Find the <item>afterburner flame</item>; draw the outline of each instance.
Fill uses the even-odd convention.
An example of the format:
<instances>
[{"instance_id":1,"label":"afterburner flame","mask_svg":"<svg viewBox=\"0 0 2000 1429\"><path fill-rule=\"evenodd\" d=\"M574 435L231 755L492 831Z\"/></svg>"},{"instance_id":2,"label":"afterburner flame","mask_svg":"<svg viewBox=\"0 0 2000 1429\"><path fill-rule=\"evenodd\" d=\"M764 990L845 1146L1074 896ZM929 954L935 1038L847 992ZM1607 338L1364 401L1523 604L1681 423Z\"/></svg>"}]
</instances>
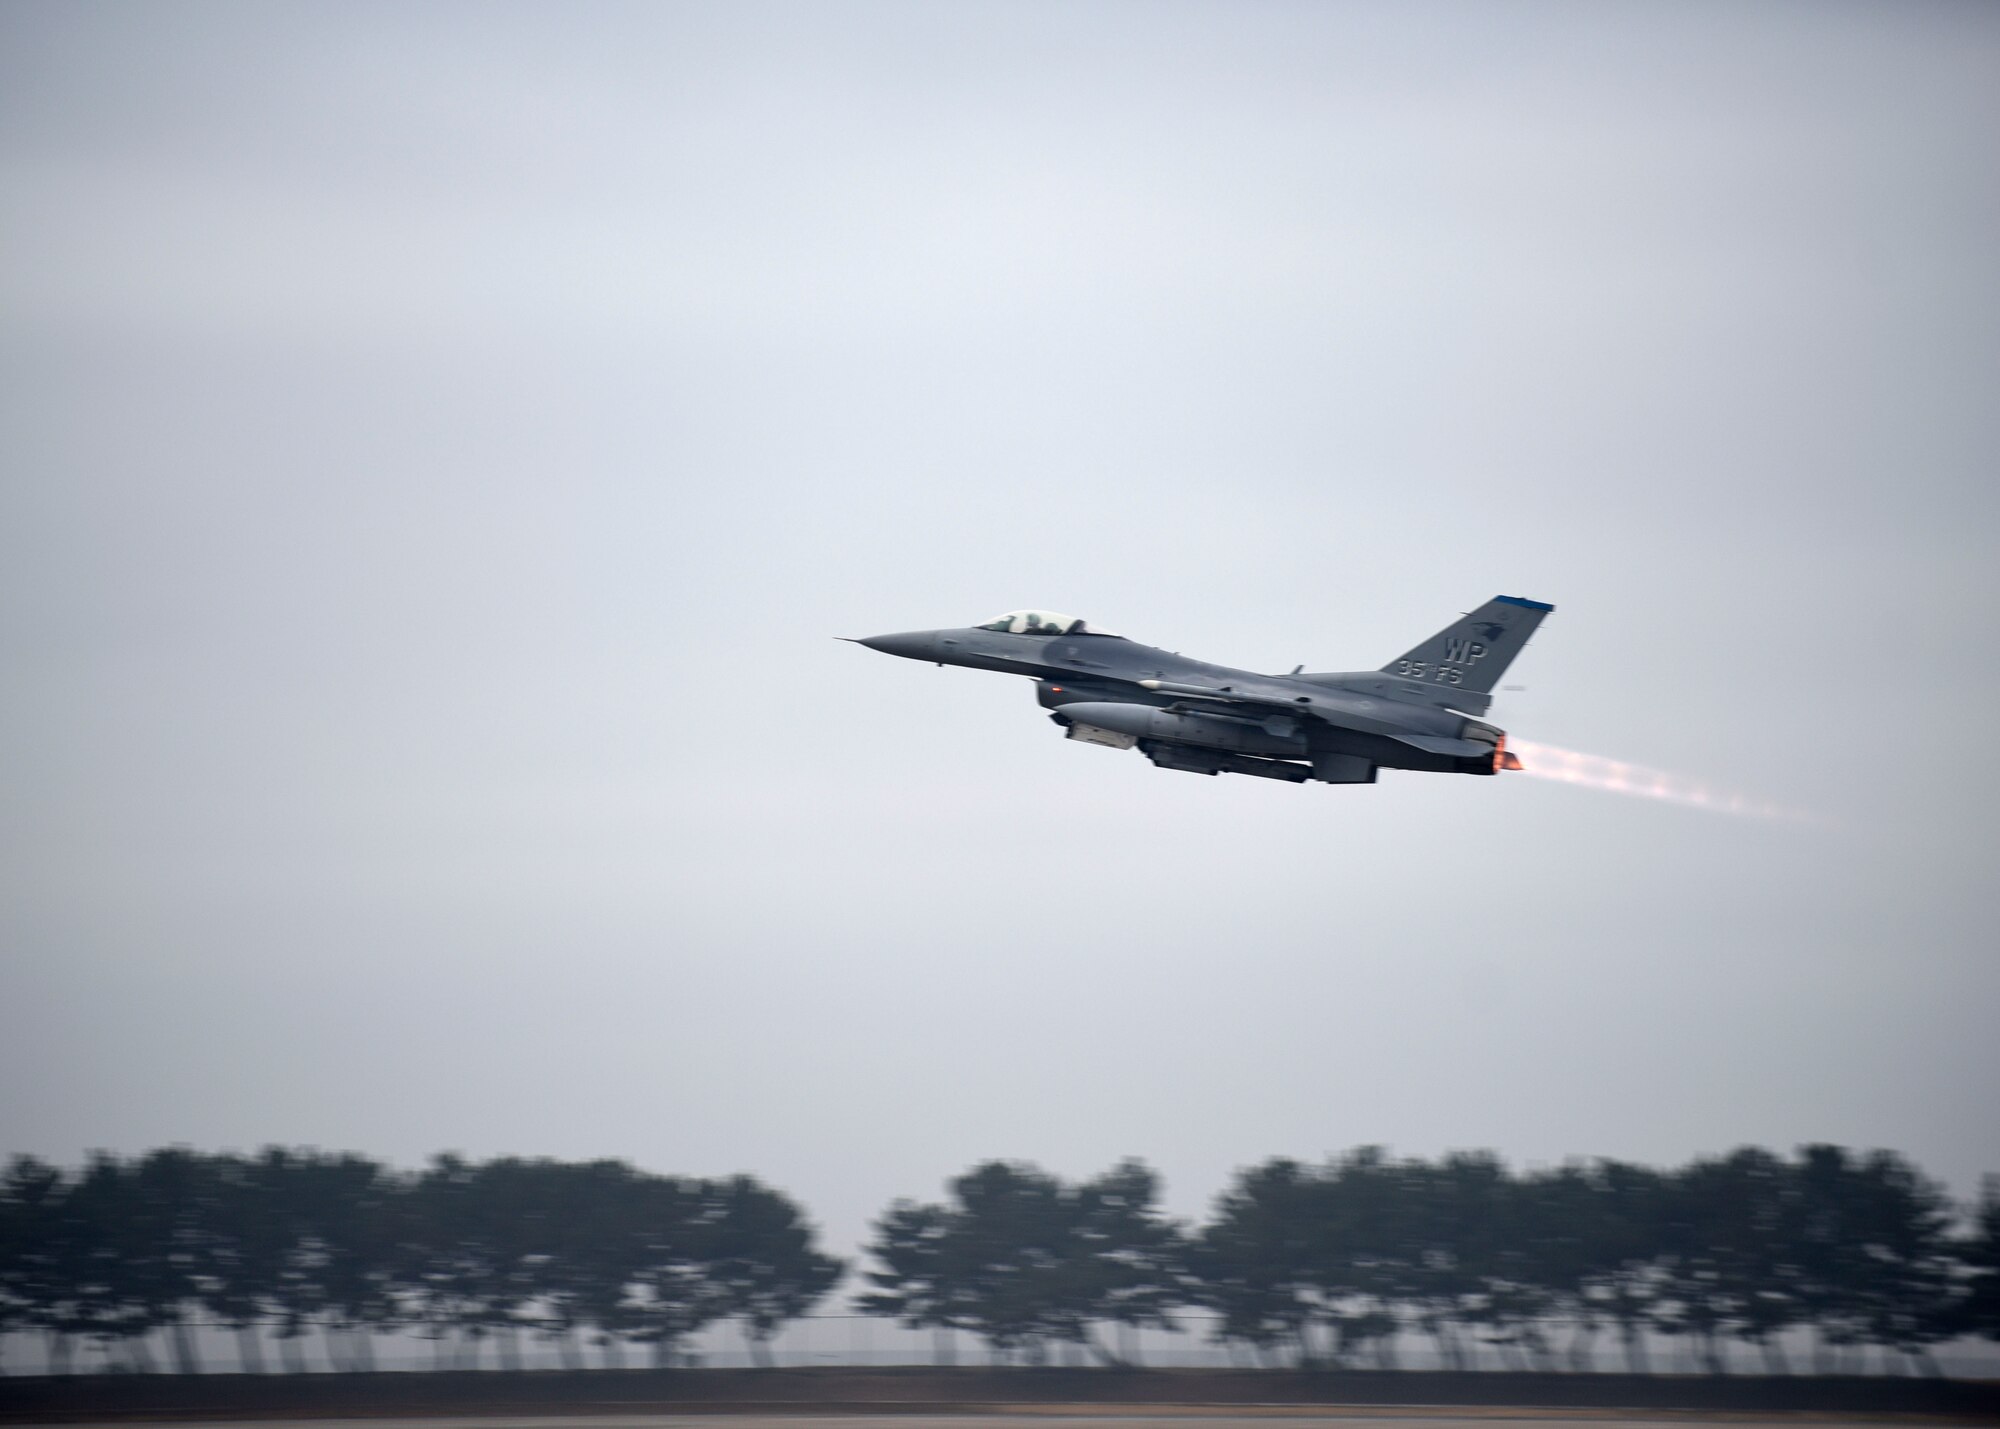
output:
<instances>
[{"instance_id":1,"label":"afterburner flame","mask_svg":"<svg viewBox=\"0 0 2000 1429\"><path fill-rule=\"evenodd\" d=\"M1794 821L1812 821L1806 813L1696 779L1609 758L1576 752L1510 737L1507 748L1520 756L1522 772L1532 777L1744 817Z\"/></svg>"}]
</instances>

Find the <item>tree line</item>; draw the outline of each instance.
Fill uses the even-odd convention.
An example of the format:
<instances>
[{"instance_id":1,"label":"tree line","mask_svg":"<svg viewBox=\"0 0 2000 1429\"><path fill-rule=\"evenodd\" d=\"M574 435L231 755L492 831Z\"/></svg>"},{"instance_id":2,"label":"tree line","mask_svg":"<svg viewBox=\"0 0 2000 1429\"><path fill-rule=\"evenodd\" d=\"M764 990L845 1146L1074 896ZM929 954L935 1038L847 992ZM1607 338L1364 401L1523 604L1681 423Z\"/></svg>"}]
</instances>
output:
<instances>
[{"instance_id":1,"label":"tree line","mask_svg":"<svg viewBox=\"0 0 2000 1429\"><path fill-rule=\"evenodd\" d=\"M647 1174L615 1160L574 1163L503 1158L476 1164L447 1154L418 1174L398 1173L364 1156L269 1148L253 1158L165 1148L128 1160L100 1153L74 1174L26 1156L13 1159L0 1186L0 1326L47 1334L52 1372L66 1373L76 1340L110 1345L129 1368L153 1369L147 1342L163 1331L178 1371L201 1369L191 1328L197 1321L235 1330L241 1370L263 1372L263 1330L274 1334L289 1371L304 1369L303 1337L317 1328L335 1369L374 1368L374 1334L412 1331L437 1342L439 1367L476 1367L490 1342L502 1367L518 1367L524 1333L554 1341L567 1365L581 1368L586 1340L615 1366L628 1346L668 1366L696 1332L719 1320L739 1321L759 1361L782 1326L807 1312L841 1279L843 1263L816 1250L813 1231L795 1202L746 1175L714 1180Z\"/></svg>"},{"instance_id":2,"label":"tree line","mask_svg":"<svg viewBox=\"0 0 2000 1429\"><path fill-rule=\"evenodd\" d=\"M1961 1213L1939 1186L1898 1155L1809 1145L1789 1159L1754 1147L1664 1170L1605 1160L1515 1173L1488 1152L1400 1160L1366 1147L1314 1166L1279 1158L1239 1171L1204 1224L1189 1226L1162 1213L1157 1175L1136 1160L1072 1183L1020 1162L987 1161L951 1181L943 1202L895 1201L875 1222L858 1310L940 1333L941 1360L959 1331L984 1339L995 1362L1046 1363L1061 1346L1109 1365L1135 1362L1136 1329L1178 1329L1177 1314L1204 1311L1216 1337L1263 1365L1390 1368L1414 1336L1450 1367L1469 1367L1484 1346L1513 1368L1592 1370L1608 1340L1624 1369L1647 1373L1654 1337L1670 1336L1718 1373L1730 1341L1753 1347L1769 1372L1856 1370L1865 1350L1883 1367L1935 1373L1930 1346L1965 1335L2000 1339L2000 1191ZM698 1332L734 1320L758 1363L771 1363L771 1338L822 1301L844 1277L795 1202L749 1176L709 1179L655 1175L616 1161L437 1158L421 1172L399 1172L363 1156L269 1148L254 1157L165 1148L127 1159L100 1153L74 1171L16 1156L0 1182L0 1329L45 1335L52 1372L67 1372L79 1341L109 1347L126 1366L148 1370L161 1340L180 1372L201 1370L195 1326L235 1330L239 1369L262 1373L267 1334L288 1370L304 1369L304 1337L317 1332L334 1369L372 1369L375 1335L412 1332L432 1340L439 1367L519 1366L525 1336L554 1344L566 1365L623 1364L629 1351L662 1366L687 1362Z\"/></svg>"},{"instance_id":3,"label":"tree line","mask_svg":"<svg viewBox=\"0 0 2000 1429\"><path fill-rule=\"evenodd\" d=\"M1664 1171L1608 1160L1515 1174L1488 1152L1398 1161L1367 1147L1315 1167L1280 1158L1239 1172L1204 1226L1181 1228L1159 1214L1156 1177L1136 1161L1071 1186L1028 1166L990 1162L952 1181L947 1204L897 1203L879 1220L864 1310L982 1335L1004 1356L1041 1360L1051 1344L1077 1343L1104 1364L1122 1358L1097 1335L1101 1325L1166 1326L1179 1306L1211 1311L1217 1337L1244 1346L1264 1364L1395 1368L1399 1344L1426 1338L1447 1368L1470 1368L1475 1345L1489 1346L1512 1368L1593 1370L1603 1338L1620 1345L1624 1370L1648 1373L1651 1336L1675 1337L1718 1374L1729 1340L1754 1346L1768 1372L1793 1372L1785 1339L1810 1341L1812 1370L1855 1369L1865 1347L1891 1367L1936 1373L1930 1346L1967 1335L2000 1338L2000 1197L1992 1187L1966 1220L1939 1187L1898 1155L1818 1145L1787 1159L1753 1147Z\"/></svg>"}]
</instances>

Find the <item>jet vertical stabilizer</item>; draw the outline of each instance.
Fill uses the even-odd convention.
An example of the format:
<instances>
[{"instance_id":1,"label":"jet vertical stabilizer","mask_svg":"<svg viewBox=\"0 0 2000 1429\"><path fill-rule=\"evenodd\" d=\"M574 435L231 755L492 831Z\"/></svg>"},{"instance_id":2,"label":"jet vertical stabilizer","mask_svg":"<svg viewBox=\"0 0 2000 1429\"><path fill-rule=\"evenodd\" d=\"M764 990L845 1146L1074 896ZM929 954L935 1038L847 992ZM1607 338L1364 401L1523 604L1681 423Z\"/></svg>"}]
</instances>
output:
<instances>
[{"instance_id":1,"label":"jet vertical stabilizer","mask_svg":"<svg viewBox=\"0 0 2000 1429\"><path fill-rule=\"evenodd\" d=\"M1442 687L1489 694L1547 614L1554 609L1553 605L1510 596L1500 595L1385 666L1381 672Z\"/></svg>"}]
</instances>

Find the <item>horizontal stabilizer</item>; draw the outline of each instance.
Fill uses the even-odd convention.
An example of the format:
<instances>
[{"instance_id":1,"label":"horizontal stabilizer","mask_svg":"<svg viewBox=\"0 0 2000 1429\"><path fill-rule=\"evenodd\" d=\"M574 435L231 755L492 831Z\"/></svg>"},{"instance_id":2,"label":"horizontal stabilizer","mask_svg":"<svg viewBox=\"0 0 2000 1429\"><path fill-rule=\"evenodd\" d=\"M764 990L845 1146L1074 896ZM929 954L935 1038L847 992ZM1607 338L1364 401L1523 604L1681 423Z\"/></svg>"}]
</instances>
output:
<instances>
[{"instance_id":1,"label":"horizontal stabilizer","mask_svg":"<svg viewBox=\"0 0 2000 1429\"><path fill-rule=\"evenodd\" d=\"M1409 735L1390 735L1399 742L1432 754L1459 758L1490 757L1494 752L1494 745L1473 740L1439 736Z\"/></svg>"}]
</instances>

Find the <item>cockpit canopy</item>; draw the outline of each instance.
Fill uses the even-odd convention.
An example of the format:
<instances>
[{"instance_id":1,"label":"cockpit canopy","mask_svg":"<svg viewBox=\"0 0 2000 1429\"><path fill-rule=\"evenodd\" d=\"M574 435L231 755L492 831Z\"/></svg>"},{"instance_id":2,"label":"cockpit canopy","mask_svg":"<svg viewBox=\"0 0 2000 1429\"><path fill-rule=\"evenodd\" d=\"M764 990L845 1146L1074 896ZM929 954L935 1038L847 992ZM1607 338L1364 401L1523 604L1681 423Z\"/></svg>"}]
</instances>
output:
<instances>
[{"instance_id":1,"label":"cockpit canopy","mask_svg":"<svg viewBox=\"0 0 2000 1429\"><path fill-rule=\"evenodd\" d=\"M1110 635L1111 632L1090 629L1083 620L1047 611L1022 610L1007 613L979 625L975 628L997 632L1051 636L1069 636L1085 634Z\"/></svg>"}]
</instances>

